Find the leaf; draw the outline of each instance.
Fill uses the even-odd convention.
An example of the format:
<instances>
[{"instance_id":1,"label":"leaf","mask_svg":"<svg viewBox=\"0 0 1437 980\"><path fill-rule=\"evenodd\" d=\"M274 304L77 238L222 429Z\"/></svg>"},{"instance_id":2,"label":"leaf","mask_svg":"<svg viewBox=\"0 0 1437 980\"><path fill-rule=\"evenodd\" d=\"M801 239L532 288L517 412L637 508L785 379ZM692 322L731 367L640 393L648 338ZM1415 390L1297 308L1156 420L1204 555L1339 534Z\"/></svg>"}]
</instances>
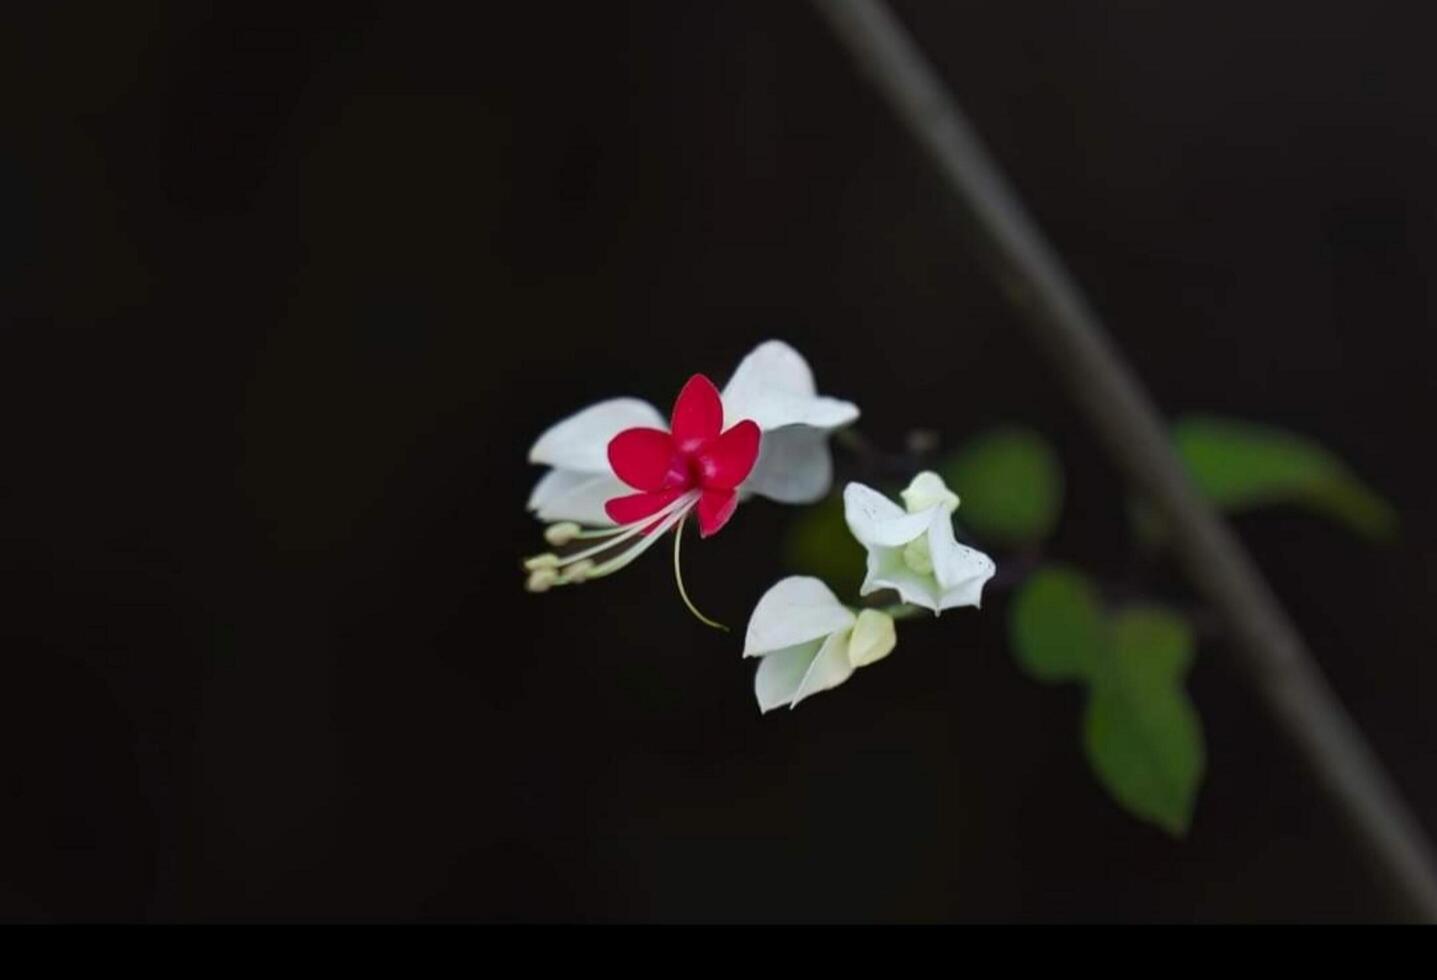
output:
<instances>
[{"instance_id":1,"label":"leaf","mask_svg":"<svg viewBox=\"0 0 1437 980\"><path fill-rule=\"evenodd\" d=\"M1209 416L1191 416L1177 421L1173 433L1176 447L1199 489L1220 508L1230 511L1243 511L1263 506L1286 503L1298 505L1335 520L1372 539L1390 538L1397 529L1398 519L1390 504L1360 481L1338 457L1314 441L1284 430L1242 421Z\"/></svg>"},{"instance_id":2,"label":"leaf","mask_svg":"<svg viewBox=\"0 0 1437 980\"><path fill-rule=\"evenodd\" d=\"M962 502L956 517L982 539L1001 544L1031 544L1046 538L1056 525L1061 509L1063 494L1063 469L1054 450L1044 437L1028 428L1005 426L991 430L971 441L939 469L946 482L958 492Z\"/></svg>"},{"instance_id":3,"label":"leaf","mask_svg":"<svg viewBox=\"0 0 1437 980\"><path fill-rule=\"evenodd\" d=\"M1113 797L1129 811L1160 826L1176 836L1186 835L1205 765L1205 757L1200 720L1185 691L1184 680L1192 661L1194 642L1191 629L1183 617L1156 607L1126 610L1110 620L1108 631L1109 649L1092 675L1084 724L1085 749L1091 766Z\"/></svg>"},{"instance_id":4,"label":"leaf","mask_svg":"<svg viewBox=\"0 0 1437 980\"><path fill-rule=\"evenodd\" d=\"M1049 682L1081 679L1089 676L1106 649L1105 614L1100 605L1096 590L1085 576L1073 569L1047 565L1029 577L1011 606L1010 635L1018 661L1025 671L1037 679Z\"/></svg>"},{"instance_id":5,"label":"leaf","mask_svg":"<svg viewBox=\"0 0 1437 980\"><path fill-rule=\"evenodd\" d=\"M842 497L835 494L804 511L786 530L783 547L786 563L792 572L822 578L839 597L856 598L865 574L867 552L853 537L846 524Z\"/></svg>"},{"instance_id":6,"label":"leaf","mask_svg":"<svg viewBox=\"0 0 1437 980\"><path fill-rule=\"evenodd\" d=\"M1186 834L1205 764L1200 720L1185 691L1185 679L1194 657L1194 636L1184 617L1157 607L1135 607L1111 616L1102 606L1096 589L1088 578L1072 568L1047 566L1032 575L1014 600L1009 629L1017 659L1027 673L1042 681L1086 681L1088 693L1084 722L1084 748L1090 764L1102 785L1122 807L1178 836Z\"/></svg>"}]
</instances>

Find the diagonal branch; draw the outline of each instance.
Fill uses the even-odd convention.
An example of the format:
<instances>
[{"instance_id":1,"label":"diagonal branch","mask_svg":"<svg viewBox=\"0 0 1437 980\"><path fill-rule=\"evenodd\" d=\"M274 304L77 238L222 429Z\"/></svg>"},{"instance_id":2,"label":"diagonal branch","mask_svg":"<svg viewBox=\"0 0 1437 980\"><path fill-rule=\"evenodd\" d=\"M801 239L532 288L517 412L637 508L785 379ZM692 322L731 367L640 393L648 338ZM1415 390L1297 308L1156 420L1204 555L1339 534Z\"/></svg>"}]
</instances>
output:
<instances>
[{"instance_id":1,"label":"diagonal branch","mask_svg":"<svg viewBox=\"0 0 1437 980\"><path fill-rule=\"evenodd\" d=\"M1424 920L1437 921L1437 887L1431 846L1356 725L1337 700L1294 627L1234 533L1195 490L1172 449L1161 416L1078 287L906 29L881 0L813 0L817 8L912 135L932 157L949 189L969 214L1004 283L1014 297L1036 345L1051 359L1117 464L1171 526L1175 551L1193 585L1221 615L1247 676L1370 851L1385 880Z\"/></svg>"}]
</instances>

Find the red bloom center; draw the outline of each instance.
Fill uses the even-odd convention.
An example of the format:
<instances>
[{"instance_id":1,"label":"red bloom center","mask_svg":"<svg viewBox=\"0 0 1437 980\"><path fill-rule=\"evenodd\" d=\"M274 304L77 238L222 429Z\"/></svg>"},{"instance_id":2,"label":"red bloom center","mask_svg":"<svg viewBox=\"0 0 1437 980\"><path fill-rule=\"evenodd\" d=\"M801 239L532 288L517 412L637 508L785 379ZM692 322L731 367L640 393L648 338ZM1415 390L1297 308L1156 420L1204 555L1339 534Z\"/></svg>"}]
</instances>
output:
<instances>
[{"instance_id":1,"label":"red bloom center","mask_svg":"<svg viewBox=\"0 0 1437 980\"><path fill-rule=\"evenodd\" d=\"M608 443L608 459L617 478L640 492L607 500L605 509L610 519L623 526L651 517L687 493L698 491L696 510L702 537L716 533L730 518L737 505L737 487L747 478L756 463L761 437L758 425L750 420L742 420L723 431L723 408L719 392L707 377L695 374L680 392L672 413L669 432L651 428L631 428L619 433Z\"/></svg>"}]
</instances>

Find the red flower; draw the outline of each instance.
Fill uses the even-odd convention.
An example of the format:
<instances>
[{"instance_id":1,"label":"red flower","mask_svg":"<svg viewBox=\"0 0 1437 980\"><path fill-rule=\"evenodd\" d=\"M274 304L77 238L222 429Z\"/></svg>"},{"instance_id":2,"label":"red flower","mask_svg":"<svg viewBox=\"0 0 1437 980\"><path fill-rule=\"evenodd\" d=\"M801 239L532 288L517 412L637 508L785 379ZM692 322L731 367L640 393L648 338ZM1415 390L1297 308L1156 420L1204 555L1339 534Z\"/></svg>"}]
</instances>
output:
<instances>
[{"instance_id":1,"label":"red flower","mask_svg":"<svg viewBox=\"0 0 1437 980\"><path fill-rule=\"evenodd\" d=\"M608 443L607 455L615 476L639 492L607 500L604 511L618 525L630 525L655 515L683 496L696 493L698 520L701 536L708 537L723 527L737 507L737 488L749 475L757 460L761 436L758 424L745 418L723 431L723 407L719 392L708 378L698 373L687 382L675 402L668 432L653 428L632 428L622 431Z\"/></svg>"}]
</instances>

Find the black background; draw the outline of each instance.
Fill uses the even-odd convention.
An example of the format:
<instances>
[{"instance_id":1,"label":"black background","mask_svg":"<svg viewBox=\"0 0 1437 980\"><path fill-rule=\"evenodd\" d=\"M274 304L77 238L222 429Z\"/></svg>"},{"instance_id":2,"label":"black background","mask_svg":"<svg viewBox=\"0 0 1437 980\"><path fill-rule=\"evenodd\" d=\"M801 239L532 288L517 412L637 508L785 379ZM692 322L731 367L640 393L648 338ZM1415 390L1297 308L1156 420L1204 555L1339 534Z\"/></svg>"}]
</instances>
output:
<instances>
[{"instance_id":1,"label":"black background","mask_svg":"<svg viewBox=\"0 0 1437 980\"><path fill-rule=\"evenodd\" d=\"M795 711L759 717L738 642L687 617L660 552L613 580L542 596L525 595L515 563L541 540L522 506L537 473L523 457L544 426L598 398L631 393L664 405L695 370L722 380L758 340L782 336L806 353L824 390L859 402L867 436L895 448L913 426L935 427L950 445L998 420L1026 420L1058 441L1069 468L1068 510L1053 553L1103 571L1125 567L1123 486L968 250L939 182L804 3L299 6L253 3L39 7L5 29L7 110L0 152L0 914L14 919L951 920L1385 919L1397 913L1345 830L1211 637L1191 679L1211 762L1189 840L1179 843L1121 813L1090 777L1078 747L1079 691L1027 681L1006 651L1004 600L903 631L897 655ZM899 3L1166 411L1211 410L1293 426L1333 446L1400 508L1404 534L1386 549L1294 512L1245 516L1238 525L1339 691L1431 831L1437 831L1431 566L1437 538L1428 461L1437 229L1431 23L1416 3ZM689 587L706 610L736 625L783 569L775 538L793 512L762 502L744 508L723 535L687 551ZM1181 597L1175 575L1159 569L1153 595Z\"/></svg>"}]
</instances>

